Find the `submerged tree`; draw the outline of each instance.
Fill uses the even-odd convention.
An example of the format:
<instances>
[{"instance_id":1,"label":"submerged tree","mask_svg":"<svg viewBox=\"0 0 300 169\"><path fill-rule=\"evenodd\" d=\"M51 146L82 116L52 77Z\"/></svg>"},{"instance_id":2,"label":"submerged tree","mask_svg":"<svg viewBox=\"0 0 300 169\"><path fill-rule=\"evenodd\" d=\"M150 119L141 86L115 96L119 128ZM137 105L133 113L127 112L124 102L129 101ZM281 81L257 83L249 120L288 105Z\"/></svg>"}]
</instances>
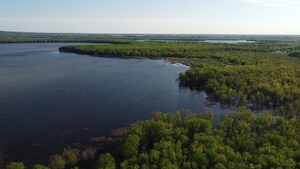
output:
<instances>
[{"instance_id":1,"label":"submerged tree","mask_svg":"<svg viewBox=\"0 0 300 169\"><path fill-rule=\"evenodd\" d=\"M63 169L65 168L65 164L66 164L62 156L58 155L55 155L51 157L49 163L49 168L52 169Z\"/></svg>"},{"instance_id":2,"label":"submerged tree","mask_svg":"<svg viewBox=\"0 0 300 169\"><path fill-rule=\"evenodd\" d=\"M97 162L97 169L114 169L116 168L115 161L113 157L110 153L105 153L107 154L102 154L99 158Z\"/></svg>"},{"instance_id":3,"label":"submerged tree","mask_svg":"<svg viewBox=\"0 0 300 169\"><path fill-rule=\"evenodd\" d=\"M49 169L49 168L45 166L40 164L37 164L33 166L33 169Z\"/></svg>"},{"instance_id":4,"label":"submerged tree","mask_svg":"<svg viewBox=\"0 0 300 169\"><path fill-rule=\"evenodd\" d=\"M6 169L25 169L25 167L23 163L21 162L10 162L6 167Z\"/></svg>"}]
</instances>

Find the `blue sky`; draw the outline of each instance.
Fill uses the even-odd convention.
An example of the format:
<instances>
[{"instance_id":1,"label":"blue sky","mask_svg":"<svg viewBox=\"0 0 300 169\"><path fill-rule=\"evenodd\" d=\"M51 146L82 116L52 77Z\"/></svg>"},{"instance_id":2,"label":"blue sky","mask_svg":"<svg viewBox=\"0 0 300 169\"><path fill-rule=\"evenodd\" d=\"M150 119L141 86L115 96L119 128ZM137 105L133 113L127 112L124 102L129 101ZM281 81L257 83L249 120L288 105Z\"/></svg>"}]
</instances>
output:
<instances>
[{"instance_id":1,"label":"blue sky","mask_svg":"<svg viewBox=\"0 0 300 169\"><path fill-rule=\"evenodd\" d=\"M174 34L178 33L189 34L300 34L300 0L84 0L0 0L0 30L13 31L52 32L114 33L169 33Z\"/></svg>"}]
</instances>

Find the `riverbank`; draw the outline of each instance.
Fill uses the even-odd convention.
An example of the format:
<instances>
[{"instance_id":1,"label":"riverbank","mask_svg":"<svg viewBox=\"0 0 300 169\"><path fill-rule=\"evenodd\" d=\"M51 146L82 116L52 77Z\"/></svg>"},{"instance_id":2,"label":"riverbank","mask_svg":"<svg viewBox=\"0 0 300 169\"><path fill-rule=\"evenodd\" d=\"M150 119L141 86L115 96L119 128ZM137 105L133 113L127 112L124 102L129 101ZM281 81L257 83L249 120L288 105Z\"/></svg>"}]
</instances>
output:
<instances>
[{"instance_id":1,"label":"riverbank","mask_svg":"<svg viewBox=\"0 0 300 169\"><path fill-rule=\"evenodd\" d=\"M300 117L299 105L300 101L300 73L299 75L300 60L294 57L289 57L289 53L291 53L300 47L300 43L294 42L253 43L247 44L219 44L197 43L174 43L152 42L138 42L129 44L108 46L89 45L81 46L68 46L59 48L59 52L67 52L104 57L133 58L142 56L152 59L162 58L173 62L177 62L191 66L191 69L179 75L180 82L192 88L203 88L208 92L212 93L214 98L227 105L246 106L256 110L261 110L268 109L291 118L295 116ZM277 51L286 51L279 53Z\"/></svg>"}]
</instances>

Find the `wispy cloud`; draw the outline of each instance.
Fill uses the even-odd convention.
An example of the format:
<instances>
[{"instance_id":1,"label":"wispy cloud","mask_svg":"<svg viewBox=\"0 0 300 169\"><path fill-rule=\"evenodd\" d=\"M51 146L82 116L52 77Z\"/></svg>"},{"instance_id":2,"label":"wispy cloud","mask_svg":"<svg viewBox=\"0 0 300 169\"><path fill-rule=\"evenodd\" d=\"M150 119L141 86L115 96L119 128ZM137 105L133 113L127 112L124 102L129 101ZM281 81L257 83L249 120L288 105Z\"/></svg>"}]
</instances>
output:
<instances>
[{"instance_id":1,"label":"wispy cloud","mask_svg":"<svg viewBox=\"0 0 300 169\"><path fill-rule=\"evenodd\" d=\"M238 0L241 1L246 2L262 6L279 7L287 8L298 14L300 14L300 0Z\"/></svg>"},{"instance_id":2,"label":"wispy cloud","mask_svg":"<svg viewBox=\"0 0 300 169\"><path fill-rule=\"evenodd\" d=\"M297 5L295 6L300 6L300 1L298 0L241 0L239 1L243 1L255 4L269 6L292 6Z\"/></svg>"}]
</instances>

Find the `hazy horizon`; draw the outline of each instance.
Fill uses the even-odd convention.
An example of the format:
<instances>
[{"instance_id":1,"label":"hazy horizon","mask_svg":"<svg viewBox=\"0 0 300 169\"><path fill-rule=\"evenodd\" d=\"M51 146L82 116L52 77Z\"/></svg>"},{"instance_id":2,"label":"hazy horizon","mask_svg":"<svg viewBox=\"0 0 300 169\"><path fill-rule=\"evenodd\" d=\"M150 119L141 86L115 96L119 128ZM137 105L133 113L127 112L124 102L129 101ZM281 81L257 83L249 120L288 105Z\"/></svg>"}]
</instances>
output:
<instances>
[{"instance_id":1,"label":"hazy horizon","mask_svg":"<svg viewBox=\"0 0 300 169\"><path fill-rule=\"evenodd\" d=\"M15 0L0 2L0 30L5 31L28 32L53 33L91 33L114 34L223 34L246 35L300 35L300 1L292 0L216 0L208 1L188 0L184 1L178 0L165 0L161 1L157 0L150 1L126 0L113 0L109 1L99 0L91 0L83 2L79 0L70 0L60 1L56 0L43 2L36 0L21 1Z\"/></svg>"},{"instance_id":2,"label":"hazy horizon","mask_svg":"<svg viewBox=\"0 0 300 169\"><path fill-rule=\"evenodd\" d=\"M48 34L91 34L116 35L168 35L173 36L171 35L177 36L175 35L192 36L199 36L204 35L202 36L209 35L214 35L219 36L217 35L223 36L221 35L228 36L234 35L241 36L300 36L300 34L269 34L265 33L259 34L260 33L255 34L251 34L243 33L245 34L227 33L228 34L220 33L211 33L207 34L203 33L165 33L126 33L116 33L110 32L112 33L93 32L53 32L49 32L35 31L37 32L29 31L23 31L5 30L0 30L0 32L23 33L29 33Z\"/></svg>"}]
</instances>

